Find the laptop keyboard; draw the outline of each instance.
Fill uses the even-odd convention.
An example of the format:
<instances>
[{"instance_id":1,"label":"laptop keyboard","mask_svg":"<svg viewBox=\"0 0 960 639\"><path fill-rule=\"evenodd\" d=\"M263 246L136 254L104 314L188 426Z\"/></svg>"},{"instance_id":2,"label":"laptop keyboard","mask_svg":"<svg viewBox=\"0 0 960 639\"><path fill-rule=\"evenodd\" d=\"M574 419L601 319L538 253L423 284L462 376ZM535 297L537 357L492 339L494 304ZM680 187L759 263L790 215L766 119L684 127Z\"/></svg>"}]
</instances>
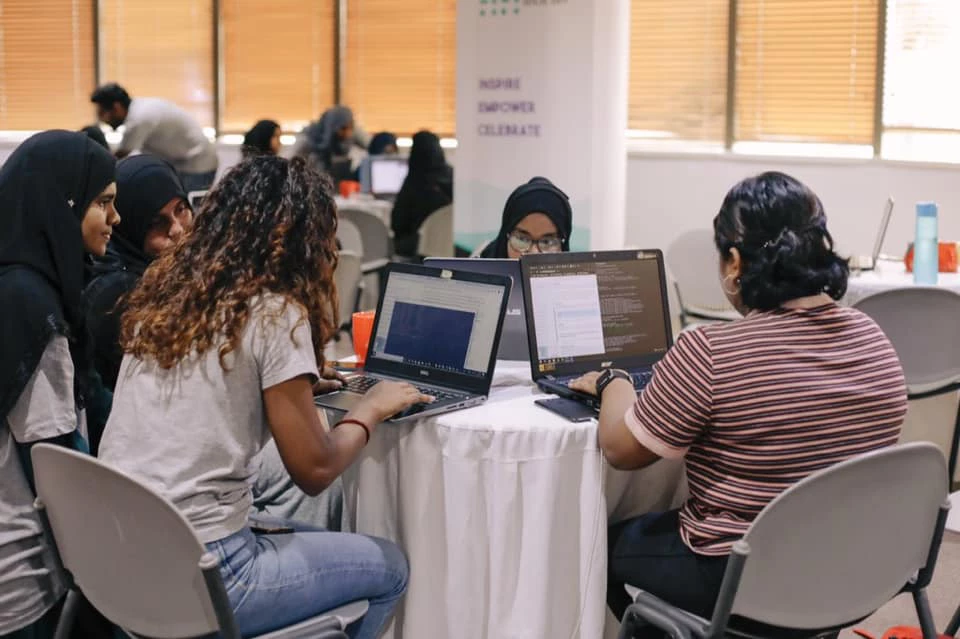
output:
<instances>
[{"instance_id":1,"label":"laptop keyboard","mask_svg":"<svg viewBox=\"0 0 960 639\"><path fill-rule=\"evenodd\" d=\"M382 380L378 378L359 375L347 379L344 390L355 392L361 394L365 393ZM415 384L414 385L420 393L434 397L436 401L440 401L461 398L465 395L443 391L439 389L423 387ZM431 404L417 404L421 409ZM412 414L409 408L404 414Z\"/></svg>"},{"instance_id":2,"label":"laptop keyboard","mask_svg":"<svg viewBox=\"0 0 960 639\"><path fill-rule=\"evenodd\" d=\"M646 387L652 378L653 372L651 371L635 371L631 373L632 381L635 389L639 391ZM568 385L574 380L579 378L579 376L567 377L557 378L556 381L561 384Z\"/></svg>"}]
</instances>

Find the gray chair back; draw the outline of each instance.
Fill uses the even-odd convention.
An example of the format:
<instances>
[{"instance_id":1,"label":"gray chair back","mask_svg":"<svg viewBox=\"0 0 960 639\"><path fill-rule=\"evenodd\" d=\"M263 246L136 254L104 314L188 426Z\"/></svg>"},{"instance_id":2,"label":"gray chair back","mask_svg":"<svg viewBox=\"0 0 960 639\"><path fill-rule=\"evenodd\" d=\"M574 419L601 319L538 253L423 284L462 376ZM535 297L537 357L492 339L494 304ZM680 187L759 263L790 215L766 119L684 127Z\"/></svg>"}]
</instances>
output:
<instances>
[{"instance_id":1,"label":"gray chair back","mask_svg":"<svg viewBox=\"0 0 960 639\"><path fill-rule=\"evenodd\" d=\"M685 232L671 243L667 249L665 259L669 272L675 284L681 307L683 322L687 322L686 314L693 314L702 318L729 321L741 317L727 300L723 292L719 280L717 250L714 241L712 231L705 229Z\"/></svg>"},{"instance_id":2,"label":"gray chair back","mask_svg":"<svg viewBox=\"0 0 960 639\"><path fill-rule=\"evenodd\" d=\"M334 278L337 289L339 314L338 320L340 328L352 322L352 314L357 307L362 279L362 263L360 255L352 251L340 250L337 267L334 273Z\"/></svg>"},{"instance_id":3,"label":"gray chair back","mask_svg":"<svg viewBox=\"0 0 960 639\"><path fill-rule=\"evenodd\" d=\"M960 383L960 294L946 289L931 287L910 287L879 292L859 300L854 307L873 318L890 340L901 362L910 395L923 395Z\"/></svg>"},{"instance_id":4,"label":"gray chair back","mask_svg":"<svg viewBox=\"0 0 960 639\"><path fill-rule=\"evenodd\" d=\"M423 222L418 232L419 236L417 254L426 257L454 257L454 250L453 205L448 205L433 212Z\"/></svg>"},{"instance_id":5,"label":"gray chair back","mask_svg":"<svg viewBox=\"0 0 960 639\"><path fill-rule=\"evenodd\" d=\"M338 219L337 232L337 238L340 242L341 250L353 252L362 258L364 254L364 248L362 236L360 231L354 223L346 219Z\"/></svg>"},{"instance_id":6,"label":"gray chair back","mask_svg":"<svg viewBox=\"0 0 960 639\"><path fill-rule=\"evenodd\" d=\"M32 450L37 495L45 510L56 545L63 563L86 598L108 619L136 635L161 639L202 635L218 631L220 626L199 564L206 551L187 521L168 501L140 483L88 455L47 444L36 444Z\"/></svg>"},{"instance_id":7,"label":"gray chair back","mask_svg":"<svg viewBox=\"0 0 960 639\"><path fill-rule=\"evenodd\" d=\"M744 539L750 548L731 612L765 623L790 628L826 628L848 624L867 616L889 601L926 565L937 530L938 515L947 497L947 470L944 458L937 446L925 442L897 446L861 455L809 476L779 495L759 514Z\"/></svg>"},{"instance_id":8,"label":"gray chair back","mask_svg":"<svg viewBox=\"0 0 960 639\"><path fill-rule=\"evenodd\" d=\"M341 221L345 220L351 223L359 230L362 240L363 269L365 273L382 268L393 258L393 246L392 233L383 219L376 214L364 209L346 206L339 208L339 217Z\"/></svg>"}]
</instances>

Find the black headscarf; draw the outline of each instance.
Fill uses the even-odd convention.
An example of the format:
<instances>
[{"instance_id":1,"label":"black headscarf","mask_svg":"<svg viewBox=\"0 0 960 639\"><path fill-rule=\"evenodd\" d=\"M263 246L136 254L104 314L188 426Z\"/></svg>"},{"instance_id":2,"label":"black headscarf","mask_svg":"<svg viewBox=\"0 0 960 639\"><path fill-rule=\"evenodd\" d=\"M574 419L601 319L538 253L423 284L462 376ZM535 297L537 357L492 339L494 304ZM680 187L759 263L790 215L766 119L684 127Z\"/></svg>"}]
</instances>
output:
<instances>
[{"instance_id":1,"label":"black headscarf","mask_svg":"<svg viewBox=\"0 0 960 639\"><path fill-rule=\"evenodd\" d=\"M453 198L453 169L446 163L445 156L438 137L430 132L422 131L413 136L413 144L408 162L409 170L400 191L397 195L391 217L391 226L395 236L395 249L398 254L406 256L414 255L417 242L417 233L424 220L436 210L450 204Z\"/></svg>"},{"instance_id":2,"label":"black headscarf","mask_svg":"<svg viewBox=\"0 0 960 639\"><path fill-rule=\"evenodd\" d=\"M81 227L82 218L91 203L114 180L115 162L109 152L81 132L48 131L32 136L14 151L0 170L0 225L4 229L0 241L0 306L17 312L0 312L0 419L5 419L34 372L48 343L54 334L68 336L79 390L89 367L82 297L84 278L84 249ZM78 389L77 399L82 407L82 396Z\"/></svg>"},{"instance_id":3,"label":"black headscarf","mask_svg":"<svg viewBox=\"0 0 960 639\"><path fill-rule=\"evenodd\" d=\"M368 149L368 155L375 156L384 154L387 148L391 146L396 147L397 143L397 139L394 134L387 132L381 132L374 135L369 144Z\"/></svg>"},{"instance_id":4,"label":"black headscarf","mask_svg":"<svg viewBox=\"0 0 960 639\"><path fill-rule=\"evenodd\" d=\"M153 258L143 251L144 243L156 214L169 202L175 198L188 199L178 174L168 162L151 155L137 155L121 161L117 166L117 192L116 207L121 216L121 221L115 228L105 256L94 260L93 276L85 291L87 306L87 322L94 346L93 362L106 388L114 389L123 354L119 341L121 316L123 311L122 298L134 288Z\"/></svg>"},{"instance_id":5,"label":"black headscarf","mask_svg":"<svg viewBox=\"0 0 960 639\"><path fill-rule=\"evenodd\" d=\"M89 125L81 129L80 132L85 134L106 149L109 150L110 148L102 129L97 125Z\"/></svg>"},{"instance_id":6,"label":"black headscarf","mask_svg":"<svg viewBox=\"0 0 960 639\"><path fill-rule=\"evenodd\" d=\"M105 259L94 259L93 273L98 274L115 269L114 265L118 260L123 268L140 276L152 260L143 250L145 239L155 216L168 202L175 198L187 199L187 195L177 171L166 161L152 155L142 154L125 159L116 165L117 194L115 206L122 219L114 229Z\"/></svg>"},{"instance_id":7,"label":"black headscarf","mask_svg":"<svg viewBox=\"0 0 960 639\"><path fill-rule=\"evenodd\" d=\"M271 141L275 133L281 127L278 123L272 120L260 120L247 132L244 137L242 150L245 157L257 155L272 155L273 152L270 146Z\"/></svg>"},{"instance_id":8,"label":"black headscarf","mask_svg":"<svg viewBox=\"0 0 960 639\"><path fill-rule=\"evenodd\" d=\"M501 228L496 238L482 251L480 258L508 258L507 246L509 235L514 229L527 215L537 212L545 214L557 228L562 240L562 251L569 251L569 243L572 230L572 211L568 196L545 177L534 177L530 181L514 190L507 200L502 216Z\"/></svg>"}]
</instances>

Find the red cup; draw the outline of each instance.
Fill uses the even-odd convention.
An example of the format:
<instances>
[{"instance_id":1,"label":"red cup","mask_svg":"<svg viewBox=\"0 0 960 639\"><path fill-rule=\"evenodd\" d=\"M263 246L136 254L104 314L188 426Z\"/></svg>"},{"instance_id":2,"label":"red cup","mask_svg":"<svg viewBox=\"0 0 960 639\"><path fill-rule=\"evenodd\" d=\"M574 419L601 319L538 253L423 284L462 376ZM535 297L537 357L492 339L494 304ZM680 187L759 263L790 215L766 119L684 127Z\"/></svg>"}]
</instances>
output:
<instances>
[{"instance_id":1,"label":"red cup","mask_svg":"<svg viewBox=\"0 0 960 639\"><path fill-rule=\"evenodd\" d=\"M374 323L376 311L362 311L353 313L352 318L352 331L354 351L359 365L364 365L368 350Z\"/></svg>"},{"instance_id":2,"label":"red cup","mask_svg":"<svg viewBox=\"0 0 960 639\"><path fill-rule=\"evenodd\" d=\"M340 193L343 198L348 198L352 195L361 191L361 186L359 182L351 180L342 180L339 184Z\"/></svg>"}]
</instances>

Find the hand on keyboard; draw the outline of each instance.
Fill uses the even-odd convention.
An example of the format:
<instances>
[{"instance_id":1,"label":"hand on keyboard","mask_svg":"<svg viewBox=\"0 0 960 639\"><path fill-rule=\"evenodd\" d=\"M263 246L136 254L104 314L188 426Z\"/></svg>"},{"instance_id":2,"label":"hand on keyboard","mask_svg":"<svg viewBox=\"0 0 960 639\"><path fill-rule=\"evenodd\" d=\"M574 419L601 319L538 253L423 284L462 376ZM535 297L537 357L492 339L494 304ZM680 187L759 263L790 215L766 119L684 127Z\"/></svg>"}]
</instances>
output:
<instances>
[{"instance_id":1,"label":"hand on keyboard","mask_svg":"<svg viewBox=\"0 0 960 639\"><path fill-rule=\"evenodd\" d=\"M415 404L428 404L434 401L434 397L423 393L413 385L405 382L381 381L371 378L360 377L359 380L369 380L373 383L357 382L359 384L367 385L368 389L359 403L346 417L356 419L368 425L374 425L408 409ZM351 378L348 382L348 389L355 378Z\"/></svg>"}]
</instances>

